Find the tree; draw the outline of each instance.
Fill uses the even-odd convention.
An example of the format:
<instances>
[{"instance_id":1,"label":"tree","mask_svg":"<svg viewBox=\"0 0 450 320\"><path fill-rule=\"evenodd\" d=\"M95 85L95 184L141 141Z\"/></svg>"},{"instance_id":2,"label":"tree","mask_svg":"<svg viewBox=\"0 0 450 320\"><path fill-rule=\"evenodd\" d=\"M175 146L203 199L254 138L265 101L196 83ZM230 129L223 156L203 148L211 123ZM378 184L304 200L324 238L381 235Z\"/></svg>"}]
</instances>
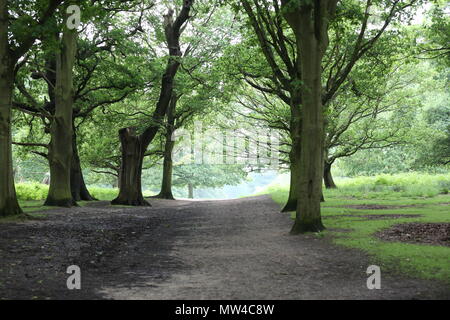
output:
<instances>
[{"instance_id":1,"label":"tree","mask_svg":"<svg viewBox=\"0 0 450 320\"><path fill-rule=\"evenodd\" d=\"M188 198L194 199L194 193L196 188L202 187L213 188L222 187L226 185L235 185L246 179L248 173L242 165L212 164L196 164L192 163L190 164L184 164L175 166L173 174L174 174L174 180L173 182L175 186L183 186L188 188Z\"/></svg>"},{"instance_id":2,"label":"tree","mask_svg":"<svg viewBox=\"0 0 450 320\"><path fill-rule=\"evenodd\" d=\"M183 57L183 62L178 73L172 99L168 111L166 123L164 127L164 149L160 151L163 155L163 175L160 193L155 198L173 199L172 188L173 161L172 155L176 142L172 140L175 130L184 129L192 125L194 121L201 121L205 122L214 121L221 106L227 104L235 83L223 77L223 71L221 61L223 53L235 35L232 19L227 8L216 8L210 9L210 3L204 3L202 7L200 2L196 9L204 14L196 14L196 20L192 22L193 28L189 35L192 34L188 49Z\"/></svg>"},{"instance_id":3,"label":"tree","mask_svg":"<svg viewBox=\"0 0 450 320\"><path fill-rule=\"evenodd\" d=\"M16 195L13 176L11 142L12 144L11 127L12 99L15 75L20 67L19 59L25 55L32 46L49 19L62 0L51 0L47 2L47 6L34 5L32 9L27 11L26 8L19 8L23 3L17 3L15 7L9 0L0 0L0 191L0 216L13 215L18 214L22 212L19 206ZM11 22L9 12L16 9L21 10L20 19Z\"/></svg>"},{"instance_id":4,"label":"tree","mask_svg":"<svg viewBox=\"0 0 450 320\"><path fill-rule=\"evenodd\" d=\"M417 50L419 57L431 58L442 62L442 65L447 67L450 66L450 19L448 15L448 11L450 8L448 1L434 0L431 8L427 14L428 21L424 22L418 31L419 37L417 38L423 40L418 42Z\"/></svg>"},{"instance_id":5,"label":"tree","mask_svg":"<svg viewBox=\"0 0 450 320\"><path fill-rule=\"evenodd\" d=\"M165 36L169 51L169 57L164 75L162 77L160 95L151 119L151 125L144 130L140 135L137 135L134 128L124 128L119 131L122 153L120 183L120 189L119 196L111 202L113 205L121 204L139 206L145 206L150 204L143 197L142 193L141 180L143 160L147 149L159 130L161 121L167 112L172 97L173 87L173 82L176 74L181 63L180 59L182 55L180 44L180 36L183 31L182 27L188 19L194 0L189 1L185 0L183 4L182 8L175 20L173 20L174 11L170 9L167 15L164 16L164 22Z\"/></svg>"},{"instance_id":6,"label":"tree","mask_svg":"<svg viewBox=\"0 0 450 320\"><path fill-rule=\"evenodd\" d=\"M350 80L328 106L326 113L326 125L324 171L324 182L326 188L336 188L330 169L337 159L351 156L360 151L387 148L407 143L409 134L408 123L414 120L414 116L421 107L417 84L424 79L425 73L418 70L416 65L409 65L406 60L401 68L394 63L400 56L411 53L411 48L402 45L403 40L393 39L386 37L374 48L375 54L362 58L349 76ZM409 43L408 38L403 41Z\"/></svg>"},{"instance_id":7,"label":"tree","mask_svg":"<svg viewBox=\"0 0 450 320\"><path fill-rule=\"evenodd\" d=\"M260 91L278 96L283 102L290 106L290 116L289 127L292 146L289 154L291 178L290 183L290 190L287 203L283 211L295 209L298 191L300 170L299 167L301 145L301 124L300 107L302 100L300 86L300 81L301 75L299 67L299 57L294 47L295 45L290 37L286 36L286 27L282 15L281 8L278 1L273 1L273 6L269 2L259 1L253 1L254 9L250 1L244 0L241 2L259 42L262 51L267 63L270 67L271 73L265 75L242 72L247 79L247 83ZM255 80L263 79L262 84Z\"/></svg>"},{"instance_id":8,"label":"tree","mask_svg":"<svg viewBox=\"0 0 450 320\"><path fill-rule=\"evenodd\" d=\"M449 145L440 140L445 137L445 129L447 125L446 115L447 111L445 107L448 96L446 73L443 69L437 68L428 60L413 60L412 63L396 66L393 71L386 74L386 80L366 83L373 89L367 91L370 96L357 99L353 97L351 92L338 98L336 102L338 107L343 107L344 113L339 119L339 123L329 124L337 129L346 123L351 115L356 112L354 118L364 117L351 125L333 144L330 161L336 157L339 167L345 175L374 175L382 173L389 173L408 172L414 170L430 170L435 171L444 170L445 160L438 155L446 155L444 147ZM366 88L365 84L359 83L360 88Z\"/></svg>"},{"instance_id":9,"label":"tree","mask_svg":"<svg viewBox=\"0 0 450 320\"><path fill-rule=\"evenodd\" d=\"M175 117L176 107L179 97L175 92L173 92L169 107L167 114L167 122L165 128L165 137L163 159L163 172L161 186L161 190L159 194L154 197L165 199L174 200L174 197L172 193L172 183L173 165L173 161L172 156L175 143L173 140L173 135L176 129L175 123L176 121Z\"/></svg>"},{"instance_id":10,"label":"tree","mask_svg":"<svg viewBox=\"0 0 450 320\"><path fill-rule=\"evenodd\" d=\"M324 128L322 102L322 59L329 44L328 33L329 24L335 13L337 0L296 3L293 1L283 0L284 15L296 37L298 50L300 54L301 68L302 119L301 142L299 169L301 173L299 184L297 207L295 223L291 231L294 234L311 231L316 232L324 229L321 219L320 206L322 191L323 151Z\"/></svg>"},{"instance_id":11,"label":"tree","mask_svg":"<svg viewBox=\"0 0 450 320\"><path fill-rule=\"evenodd\" d=\"M76 49L77 33L76 29L70 30L67 25L64 25L61 40L60 50L56 55L56 75L55 96L55 112L52 119L51 130L51 140L49 146L48 158L50 165L50 186L48 195L44 205L49 206L62 206L69 207L75 204L72 198L71 187L71 171L73 151L72 148L73 141L72 136L73 123L72 119L73 111L73 69L75 61ZM65 24L67 16L63 20Z\"/></svg>"},{"instance_id":12,"label":"tree","mask_svg":"<svg viewBox=\"0 0 450 320\"><path fill-rule=\"evenodd\" d=\"M89 28L95 36L85 35L80 37L77 42L76 60L74 67L74 81L72 127L72 153L70 177L70 184L73 201L87 201L94 200L86 186L82 171L78 145L83 136L80 132L80 128L96 109L114 105L145 86L143 79L146 74L139 71L139 66L145 65L144 57L146 53L142 46L136 45L135 36L141 28L142 13L148 8L141 8L140 17L135 23L134 19L123 19L116 11L126 9L119 6L124 5L113 2L106 6L98 7L91 4L82 8L84 20L90 20L84 24L84 28ZM49 160L48 152L35 151L33 147L44 147L48 149L48 145L41 141L47 139L36 130L42 130L46 133L51 133L51 126L55 113L56 59L54 53L58 48L57 30L55 26L55 31L43 36L42 45L32 52L32 57L24 65L25 72L21 72L16 81L20 94L16 96L13 102L14 107L29 116L30 134L26 141L17 143L30 149ZM119 30L112 32L106 26L113 22L120 26ZM50 169L56 171L52 166L58 166L59 161L49 161ZM127 3L127 10L133 10L134 7ZM47 88L45 93L41 82L45 84ZM42 121L42 125L38 125L33 122ZM68 147L60 152L71 151ZM116 57L116 51L122 54ZM143 58L135 57L139 53ZM43 136L36 141L36 136ZM71 131L68 126L67 132Z\"/></svg>"},{"instance_id":13,"label":"tree","mask_svg":"<svg viewBox=\"0 0 450 320\"><path fill-rule=\"evenodd\" d=\"M402 14L417 1L396 1L391 3L369 0L364 2L348 1L341 1L337 8L339 13L330 25L332 44L329 51L323 53L323 80L322 105L327 106L339 92L343 84L347 82L350 73L357 62L371 50L384 33L393 33L397 31L387 31L387 27L396 19L403 19ZM286 95L279 98L289 104L293 96L280 79L291 73L288 67L278 68L280 61L287 61L282 47L293 48L291 56L295 63L289 64L298 76L287 81L297 89L295 96L299 102L303 102L301 79L300 75L304 76L302 69L303 62L301 60L302 54L299 50L298 38L294 29L290 28L294 34L294 39L290 38L288 32L278 32L271 27L273 21L286 14L286 10L295 10L299 11L301 7L313 7L322 4L321 8L325 7L328 2L296 1L284 1L281 12L279 1L274 1L270 3L256 0L250 1L241 0L243 6L248 16L268 65L273 69L273 76L259 76L259 81L253 85L256 89L269 93L275 93L281 89ZM380 21L376 21L376 27L367 27L372 16L371 11L382 12ZM285 209L290 208L298 202L291 191L290 196ZM300 108L295 113L298 125L304 120L300 115ZM297 184L296 188L299 188L299 179L291 179L291 189ZM300 142L295 150L299 153L302 147ZM298 131L298 140L303 139ZM297 103L298 107L303 107L302 103ZM298 15L292 14L294 20ZM298 170L298 175L302 174L301 170ZM290 26L295 21L290 21ZM283 24L278 24L285 28ZM290 122L294 121L292 117ZM315 11L311 9L311 13Z\"/></svg>"}]
</instances>

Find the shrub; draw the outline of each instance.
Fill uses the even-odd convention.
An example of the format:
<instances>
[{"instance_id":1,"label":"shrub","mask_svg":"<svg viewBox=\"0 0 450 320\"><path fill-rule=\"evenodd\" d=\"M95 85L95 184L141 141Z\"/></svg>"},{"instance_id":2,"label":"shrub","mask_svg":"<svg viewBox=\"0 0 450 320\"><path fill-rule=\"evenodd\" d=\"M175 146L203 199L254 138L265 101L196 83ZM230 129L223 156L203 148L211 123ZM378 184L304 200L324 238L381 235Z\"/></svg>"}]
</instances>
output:
<instances>
[{"instance_id":1,"label":"shrub","mask_svg":"<svg viewBox=\"0 0 450 320\"><path fill-rule=\"evenodd\" d=\"M117 197L119 191L117 190L119 189L112 189L97 187L88 187L89 191L93 197L99 200L112 200Z\"/></svg>"},{"instance_id":2,"label":"shrub","mask_svg":"<svg viewBox=\"0 0 450 320\"><path fill-rule=\"evenodd\" d=\"M449 194L450 186L450 181L441 180L443 181L439 181L439 186L441 195L442 194Z\"/></svg>"},{"instance_id":3,"label":"shrub","mask_svg":"<svg viewBox=\"0 0 450 320\"><path fill-rule=\"evenodd\" d=\"M32 182L34 183L20 183L16 184L16 191L18 199L23 201L32 200L45 200L48 193L49 187L48 185ZM89 190L92 196L99 200L111 200L115 198L118 194L118 189L114 189L97 187L88 187ZM144 196L148 196L153 195L148 192L144 192Z\"/></svg>"},{"instance_id":4,"label":"shrub","mask_svg":"<svg viewBox=\"0 0 450 320\"><path fill-rule=\"evenodd\" d=\"M326 190L325 195L335 196L363 198L375 198L382 197L386 198L393 197L432 197L441 194L448 194L450 191L450 174L428 174L413 172L390 175L386 174L375 176L363 176L352 178L335 178L338 189L330 190ZM278 181L267 188L264 192L274 194L280 198L282 192L289 193L289 179L278 179L283 181Z\"/></svg>"},{"instance_id":5,"label":"shrub","mask_svg":"<svg viewBox=\"0 0 450 320\"><path fill-rule=\"evenodd\" d=\"M49 187L47 185L36 183L20 183L16 185L16 193L19 200L45 200L47 196Z\"/></svg>"}]
</instances>

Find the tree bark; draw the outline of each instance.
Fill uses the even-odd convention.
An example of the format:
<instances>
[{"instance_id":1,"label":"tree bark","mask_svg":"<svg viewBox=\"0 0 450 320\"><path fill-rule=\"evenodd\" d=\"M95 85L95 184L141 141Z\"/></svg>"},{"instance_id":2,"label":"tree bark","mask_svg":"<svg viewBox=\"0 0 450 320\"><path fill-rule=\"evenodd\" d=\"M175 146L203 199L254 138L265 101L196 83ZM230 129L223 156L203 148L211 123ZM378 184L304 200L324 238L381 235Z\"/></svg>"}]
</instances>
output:
<instances>
[{"instance_id":1,"label":"tree bark","mask_svg":"<svg viewBox=\"0 0 450 320\"><path fill-rule=\"evenodd\" d=\"M300 172L299 168L300 152L300 144L299 138L292 136L292 146L291 150L289 154L290 164L290 185L289 194L287 202L283 208L281 212L295 211L297 207L297 202L299 190Z\"/></svg>"},{"instance_id":2,"label":"tree bark","mask_svg":"<svg viewBox=\"0 0 450 320\"><path fill-rule=\"evenodd\" d=\"M192 0L184 0L182 9L177 18L173 22L173 10L169 10L168 14L164 16L165 36L168 44L169 56L165 72L162 78L160 94L155 110L152 116L152 125L146 128L142 134L136 135L134 128L121 129L119 132L122 150L122 155L120 192L118 197L112 201L112 204L122 204L138 206L146 206L150 204L142 198L141 182L142 166L145 152L160 128L160 124L167 112L172 96L174 79L181 63L180 59L182 55L179 41L184 23L189 19L189 14L194 1Z\"/></svg>"},{"instance_id":3,"label":"tree bark","mask_svg":"<svg viewBox=\"0 0 450 320\"><path fill-rule=\"evenodd\" d=\"M47 206L57 206L70 207L76 204L72 198L70 176L71 178L71 163L73 154L72 147L73 88L73 68L75 59L76 47L76 31L65 29L62 36L61 45L61 51L57 56L57 65L55 95L55 99L56 105L51 127L51 138L48 156L51 177L49 191L45 204Z\"/></svg>"},{"instance_id":4,"label":"tree bark","mask_svg":"<svg viewBox=\"0 0 450 320\"><path fill-rule=\"evenodd\" d=\"M72 146L73 155L72 158L71 165L70 182L72 198L74 202L81 201L94 201L98 199L93 198L87 188L85 183L84 178L82 171L81 164L78 152L76 130L73 125Z\"/></svg>"},{"instance_id":5,"label":"tree bark","mask_svg":"<svg viewBox=\"0 0 450 320\"><path fill-rule=\"evenodd\" d=\"M300 164L299 169L301 173L295 222L290 233L295 234L307 232L317 232L326 228L322 225L320 205L322 194L324 122L322 103L322 86L321 82L322 70L321 62L328 44L328 28L329 18L334 11L337 1L333 0L317 0L310 3L300 3L286 0L282 2L285 7L285 18L295 34L301 63L302 97L302 118Z\"/></svg>"},{"instance_id":6,"label":"tree bark","mask_svg":"<svg viewBox=\"0 0 450 320\"><path fill-rule=\"evenodd\" d=\"M173 161L172 157L175 141L172 140L172 136L174 132L175 119L174 118L175 108L176 110L177 99L176 94L173 94L170 104L167 116L167 125L165 141L164 153L163 172L162 183L160 192L155 198L174 200L174 197L172 191Z\"/></svg>"},{"instance_id":7,"label":"tree bark","mask_svg":"<svg viewBox=\"0 0 450 320\"><path fill-rule=\"evenodd\" d=\"M120 189L119 196L111 202L114 205L148 206L151 206L144 198L142 192L142 185L141 180L143 160L146 148L142 145L141 136L136 136L135 132L133 128L120 129L119 133L122 150L122 160L119 178Z\"/></svg>"},{"instance_id":8,"label":"tree bark","mask_svg":"<svg viewBox=\"0 0 450 320\"><path fill-rule=\"evenodd\" d=\"M332 164L329 163L325 161L324 166L324 173L323 180L324 178L325 187L328 189L332 189L337 188L332 176L331 169Z\"/></svg>"},{"instance_id":9,"label":"tree bark","mask_svg":"<svg viewBox=\"0 0 450 320\"><path fill-rule=\"evenodd\" d=\"M38 33L38 29L31 30L23 37L22 41L18 41L11 48L9 39L10 33L9 34L8 0L0 0L0 216L20 214L22 211L18 203L14 184L12 158L12 135L11 128L12 106L12 99L15 76L17 70L16 66L18 59L24 55L33 45ZM51 0L45 13L39 22L40 27L49 19L62 0Z\"/></svg>"},{"instance_id":10,"label":"tree bark","mask_svg":"<svg viewBox=\"0 0 450 320\"><path fill-rule=\"evenodd\" d=\"M291 97L290 110L291 115L290 124L290 134L292 143L291 150L289 154L290 168L290 186L288 200L282 211L283 212L295 211L297 207L297 203L299 190L300 174L301 174L300 167L301 136L301 125L302 125L300 112L301 108L301 94L300 87L293 86L290 93Z\"/></svg>"},{"instance_id":11,"label":"tree bark","mask_svg":"<svg viewBox=\"0 0 450 320\"><path fill-rule=\"evenodd\" d=\"M188 185L188 198L190 199L194 199L194 188L192 184L190 182Z\"/></svg>"},{"instance_id":12,"label":"tree bark","mask_svg":"<svg viewBox=\"0 0 450 320\"><path fill-rule=\"evenodd\" d=\"M0 0L0 216L6 216L20 214L22 211L18 203L15 189L13 169L12 152L12 134L11 129L12 107L12 98L14 82L14 67L15 63L12 59L9 47L8 34L8 12L5 0Z\"/></svg>"},{"instance_id":13,"label":"tree bark","mask_svg":"<svg viewBox=\"0 0 450 320\"><path fill-rule=\"evenodd\" d=\"M20 214L22 211L18 203L15 189L13 169L12 152L12 135L11 128L12 106L12 97L14 78L14 72L10 65L9 60L4 53L4 45L0 43L0 131L0 216L6 216ZM0 40L1 42L4 38L0 36Z\"/></svg>"}]
</instances>

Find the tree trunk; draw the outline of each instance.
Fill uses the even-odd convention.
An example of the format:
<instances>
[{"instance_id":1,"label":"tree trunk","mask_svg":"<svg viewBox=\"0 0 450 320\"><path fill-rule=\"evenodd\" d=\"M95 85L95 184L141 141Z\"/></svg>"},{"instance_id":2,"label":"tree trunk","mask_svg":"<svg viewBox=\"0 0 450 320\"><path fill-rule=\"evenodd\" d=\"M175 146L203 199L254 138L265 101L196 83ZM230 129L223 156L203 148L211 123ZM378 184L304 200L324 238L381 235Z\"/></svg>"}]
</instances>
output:
<instances>
[{"instance_id":1,"label":"tree trunk","mask_svg":"<svg viewBox=\"0 0 450 320\"><path fill-rule=\"evenodd\" d=\"M76 204L72 198L70 178L71 176L71 163L73 154L72 147L72 133L73 97L73 67L75 59L76 47L76 31L72 31L65 29L62 36L61 47L61 51L57 56L57 80L55 90L55 97L56 105L51 127L51 140L49 146L48 158L50 167L50 175L51 175L49 192L45 203L46 206L60 206L69 207Z\"/></svg>"},{"instance_id":2,"label":"tree trunk","mask_svg":"<svg viewBox=\"0 0 450 320\"><path fill-rule=\"evenodd\" d=\"M142 192L142 186L141 182L142 168L145 150L142 145L140 136L136 136L133 128L126 128L119 131L120 138L122 149L122 157L120 177L120 189L119 196L111 202L115 205L150 206L150 205L144 198Z\"/></svg>"},{"instance_id":3,"label":"tree trunk","mask_svg":"<svg viewBox=\"0 0 450 320\"><path fill-rule=\"evenodd\" d=\"M324 121L322 103L322 85L321 81L322 71L322 59L328 44L328 27L329 19L336 6L337 0L306 2L299 2L284 0L285 18L295 33L301 66L302 120L300 162L300 179L296 217L291 233L296 234L306 232L317 232L326 228L322 225L320 204L322 195Z\"/></svg>"},{"instance_id":4,"label":"tree trunk","mask_svg":"<svg viewBox=\"0 0 450 320\"><path fill-rule=\"evenodd\" d=\"M120 167L118 172L117 173L117 188L120 189L121 187L121 178L122 176L121 171L121 167Z\"/></svg>"},{"instance_id":5,"label":"tree trunk","mask_svg":"<svg viewBox=\"0 0 450 320\"><path fill-rule=\"evenodd\" d=\"M15 62L12 61L10 53L8 37L8 16L7 1L0 0L0 216L6 216L20 214L22 211L18 203L15 189L13 169L12 152L12 134L11 129L12 107L12 98L14 82L14 66Z\"/></svg>"},{"instance_id":6,"label":"tree trunk","mask_svg":"<svg viewBox=\"0 0 450 320\"><path fill-rule=\"evenodd\" d=\"M73 201L93 201L98 199L93 198L89 192L86 186L81 168L81 164L78 152L77 144L77 140L76 131L73 125L72 147L73 153L71 164L71 171L70 178L71 192Z\"/></svg>"},{"instance_id":7,"label":"tree trunk","mask_svg":"<svg viewBox=\"0 0 450 320\"><path fill-rule=\"evenodd\" d=\"M161 190L157 198L165 199L174 200L174 197L172 191L172 182L173 166L172 153L174 146L174 142L169 140L165 144L164 158L163 169L163 174Z\"/></svg>"},{"instance_id":8,"label":"tree trunk","mask_svg":"<svg viewBox=\"0 0 450 320\"><path fill-rule=\"evenodd\" d=\"M282 211L283 212L295 211L297 207L297 202L299 190L300 174L299 166L301 146L301 116L300 112L301 106L301 94L300 87L294 86L293 87L290 93L291 97L290 111L291 115L290 126L290 134L292 143L291 150L289 154L290 168L290 186L288 200Z\"/></svg>"},{"instance_id":9,"label":"tree trunk","mask_svg":"<svg viewBox=\"0 0 450 320\"><path fill-rule=\"evenodd\" d=\"M7 38L2 29L0 36L0 123L0 216L6 216L20 214L22 211L18 203L15 188L13 171L12 150L12 136L11 127L12 107L11 103L13 89L14 73L13 69L10 65L6 52ZM2 24L0 21L0 27L3 28ZM3 9L0 6L0 11Z\"/></svg>"},{"instance_id":10,"label":"tree trunk","mask_svg":"<svg viewBox=\"0 0 450 320\"><path fill-rule=\"evenodd\" d=\"M281 212L295 211L297 207L297 202L299 190L300 172L299 167L300 153L299 155L300 147L300 143L299 138L292 137L292 148L289 155L290 163L290 183L289 196L287 202Z\"/></svg>"},{"instance_id":11,"label":"tree trunk","mask_svg":"<svg viewBox=\"0 0 450 320\"><path fill-rule=\"evenodd\" d=\"M143 160L147 148L158 132L160 125L166 114L172 97L174 79L180 66L181 49L179 41L184 23L189 19L189 13L194 1L185 0L181 11L174 22L173 17L174 11L170 9L168 14L164 16L164 23L165 35L169 50L169 58L165 72L162 76L160 94L155 110L152 116L152 125L146 128L142 134L137 137L133 128L123 128L119 132L122 150L121 179L119 196L111 202L114 204L123 204L139 206L145 206L150 204L143 199L141 187L141 177Z\"/></svg>"},{"instance_id":12,"label":"tree trunk","mask_svg":"<svg viewBox=\"0 0 450 320\"><path fill-rule=\"evenodd\" d=\"M317 51L317 45L311 37L302 37L301 43L303 42L301 53L302 66L303 94L302 118L303 120L301 146L300 169L301 173L295 224L290 232L296 234L306 232L316 232L324 229L321 219L320 205L322 193L322 189L323 155L322 151L323 145L323 117L321 99L321 57ZM305 25L313 28L309 23L302 23Z\"/></svg>"},{"instance_id":13,"label":"tree trunk","mask_svg":"<svg viewBox=\"0 0 450 320\"><path fill-rule=\"evenodd\" d=\"M175 122L174 115L176 107L177 101L176 94L174 93L171 100L168 112L167 119L167 127L166 132L164 153L163 172L162 184L160 193L154 198L174 200L172 190L173 160L172 155L175 143L172 139L172 134L173 136Z\"/></svg>"},{"instance_id":14,"label":"tree trunk","mask_svg":"<svg viewBox=\"0 0 450 320\"><path fill-rule=\"evenodd\" d=\"M329 189L337 188L337 187L333 179L331 171L331 164L327 162L325 162L324 165L324 173L323 177L325 185L326 188Z\"/></svg>"},{"instance_id":15,"label":"tree trunk","mask_svg":"<svg viewBox=\"0 0 450 320\"><path fill-rule=\"evenodd\" d=\"M12 99L17 60L21 57L31 48L37 36L38 30L28 30L22 42L18 41L12 41L10 48L9 29L10 18L8 15L8 4L10 1L4 0L0 0L0 216L14 215L22 212L18 203L15 188L13 175L12 152L12 135L11 128L12 106ZM62 0L50 2L44 16L37 27L40 28L51 16Z\"/></svg>"},{"instance_id":16,"label":"tree trunk","mask_svg":"<svg viewBox=\"0 0 450 320\"><path fill-rule=\"evenodd\" d=\"M188 198L190 199L194 199L194 188L192 184L190 182L188 185Z\"/></svg>"}]
</instances>

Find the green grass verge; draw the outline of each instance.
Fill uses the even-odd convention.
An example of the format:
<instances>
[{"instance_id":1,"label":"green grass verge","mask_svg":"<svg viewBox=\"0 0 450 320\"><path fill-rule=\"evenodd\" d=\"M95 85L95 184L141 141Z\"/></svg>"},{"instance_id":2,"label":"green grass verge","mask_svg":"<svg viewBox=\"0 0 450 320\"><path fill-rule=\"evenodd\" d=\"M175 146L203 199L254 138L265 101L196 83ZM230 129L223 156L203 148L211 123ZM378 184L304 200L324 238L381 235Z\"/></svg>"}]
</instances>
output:
<instances>
[{"instance_id":1,"label":"green grass verge","mask_svg":"<svg viewBox=\"0 0 450 320\"><path fill-rule=\"evenodd\" d=\"M351 248L356 248L364 251L370 255L375 263L386 269L426 279L438 279L450 283L450 248L442 246L411 244L399 242L389 242L378 239L374 234L381 230L390 227L396 224L414 222L439 222L450 223L450 195L443 194L430 197L420 197L416 196L407 198L402 194L391 193L386 196L368 193L363 196L348 196L348 190L326 190L324 194L326 202L322 204L322 221L327 228L319 237L329 237L336 244ZM274 200L282 206L287 199L288 187L279 185L271 185L262 193L270 194ZM345 215L376 215L378 214L420 214L421 217L372 220L358 217L344 216ZM356 205L359 204L402 205L416 205L412 207L400 208L393 208L378 210L346 208L341 206L348 205ZM295 213L291 213L291 217L295 218Z\"/></svg>"},{"instance_id":2,"label":"green grass verge","mask_svg":"<svg viewBox=\"0 0 450 320\"><path fill-rule=\"evenodd\" d=\"M47 215L41 211L52 209L52 207L43 206L43 201L37 200L39 201L33 200L23 200L19 202L24 214L5 217L0 218L0 223L4 223L23 222L32 219L36 219L43 218Z\"/></svg>"},{"instance_id":3,"label":"green grass verge","mask_svg":"<svg viewBox=\"0 0 450 320\"><path fill-rule=\"evenodd\" d=\"M44 200L46 199L48 192L49 186L39 183L32 182L28 183L20 183L16 184L16 191L19 201ZM117 197L119 190L117 189L96 187L87 187L92 196L97 199L103 201L110 201ZM146 198L154 194L145 190L143 193Z\"/></svg>"},{"instance_id":4,"label":"green grass verge","mask_svg":"<svg viewBox=\"0 0 450 320\"><path fill-rule=\"evenodd\" d=\"M20 206L26 215L22 215L0 218L0 223L16 222L25 221L30 218L34 217L38 218L42 216L41 212L48 210L55 209L55 207L44 206L44 202L47 196L48 190L48 186L43 184L35 183L20 183L16 185L16 191ZM88 187L89 190L92 196L100 201L112 201L118 194L118 189L113 189L94 187ZM80 201L76 203L81 207L93 202L85 201ZM155 194L147 191L143 191L144 197L149 197ZM131 208L133 206L111 206L115 207Z\"/></svg>"}]
</instances>

